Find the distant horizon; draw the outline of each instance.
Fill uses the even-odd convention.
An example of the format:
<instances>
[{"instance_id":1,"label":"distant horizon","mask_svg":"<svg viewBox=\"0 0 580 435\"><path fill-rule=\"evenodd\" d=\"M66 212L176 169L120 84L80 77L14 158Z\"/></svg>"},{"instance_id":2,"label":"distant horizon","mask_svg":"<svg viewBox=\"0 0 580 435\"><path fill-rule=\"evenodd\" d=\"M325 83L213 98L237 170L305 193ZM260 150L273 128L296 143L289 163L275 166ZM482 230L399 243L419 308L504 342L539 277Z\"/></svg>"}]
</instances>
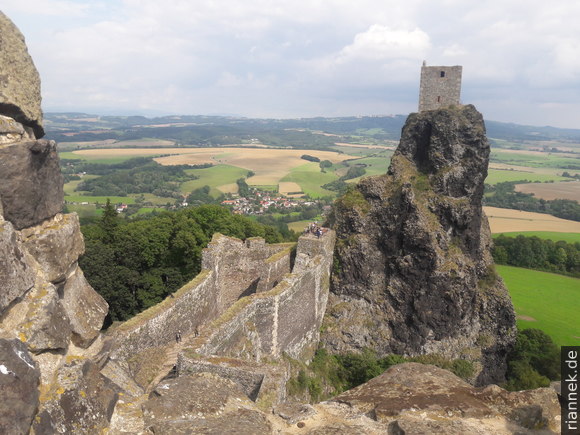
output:
<instances>
[{"instance_id":1,"label":"distant horizon","mask_svg":"<svg viewBox=\"0 0 580 435\"><path fill-rule=\"evenodd\" d=\"M173 113L157 112L147 113L146 111L138 112L106 112L99 113L95 111L77 110L43 110L43 114L82 114L100 116L127 117L136 116L141 116L150 119L177 116L191 116L224 117L247 119L254 119L293 120L300 119L331 118L388 117L407 117L412 113L416 113L417 111L406 114L358 114L338 116L323 116L325 115L286 117L269 117L247 116L236 114L205 113L190 114L192 113ZM525 127L550 128L561 130L570 130L580 132L580 127L576 128L572 127L561 127L550 125L543 125L527 124L510 121L502 121L484 118L484 122L494 122L503 124L514 125Z\"/></svg>"}]
</instances>

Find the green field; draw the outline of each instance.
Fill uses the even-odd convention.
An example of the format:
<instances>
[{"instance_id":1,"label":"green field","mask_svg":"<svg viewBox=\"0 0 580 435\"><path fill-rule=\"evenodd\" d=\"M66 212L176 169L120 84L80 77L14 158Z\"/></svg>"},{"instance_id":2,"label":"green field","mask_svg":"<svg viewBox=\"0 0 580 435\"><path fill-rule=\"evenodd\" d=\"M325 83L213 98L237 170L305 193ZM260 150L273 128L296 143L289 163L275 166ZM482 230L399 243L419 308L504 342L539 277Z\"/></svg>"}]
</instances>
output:
<instances>
[{"instance_id":1,"label":"green field","mask_svg":"<svg viewBox=\"0 0 580 435\"><path fill-rule=\"evenodd\" d=\"M91 163L108 164L112 164L121 163L125 161L133 158L140 157L139 155L123 156L117 157L104 158L96 156L89 156L76 154L72 152L59 152L59 159L84 160ZM147 157L152 157L154 156L148 155L144 155Z\"/></svg>"},{"instance_id":2,"label":"green field","mask_svg":"<svg viewBox=\"0 0 580 435\"><path fill-rule=\"evenodd\" d=\"M533 182L537 181L541 182L552 181L562 181L569 180L567 178L555 175L518 171L491 169L489 169L487 179L486 177L485 183L494 185L501 182L516 181L520 181L525 180L529 182Z\"/></svg>"},{"instance_id":3,"label":"green field","mask_svg":"<svg viewBox=\"0 0 580 435\"><path fill-rule=\"evenodd\" d=\"M542 168L562 168L569 167L574 171L573 167L580 168L580 161L578 158L564 157L556 153L515 153L498 150L492 150L490 157L490 161L498 162L515 165L522 166Z\"/></svg>"},{"instance_id":4,"label":"green field","mask_svg":"<svg viewBox=\"0 0 580 435\"><path fill-rule=\"evenodd\" d=\"M200 177L200 179L188 181L182 184L180 188L182 193L187 194L198 188L208 185L211 189L210 194L215 197L217 197L223 193L216 188L226 184L235 183L237 179L247 176L249 170L229 165L220 164L204 169L190 169L186 170L187 173Z\"/></svg>"},{"instance_id":5,"label":"green field","mask_svg":"<svg viewBox=\"0 0 580 435\"><path fill-rule=\"evenodd\" d=\"M494 238L502 234L509 237L516 237L520 235L524 236L529 237L535 236L542 239L547 239L555 241L564 241L570 243L580 242L580 233L576 233L570 232L566 233L560 232L538 231L526 231L522 232L510 232L494 234L493 235Z\"/></svg>"},{"instance_id":6,"label":"green field","mask_svg":"<svg viewBox=\"0 0 580 435\"><path fill-rule=\"evenodd\" d=\"M293 168L289 174L279 181L283 181L294 182L301 186L303 192L313 198L318 198L328 196L336 196L336 193L322 188L321 186L337 179L336 174L329 172L322 173L318 164L310 163Z\"/></svg>"},{"instance_id":7,"label":"green field","mask_svg":"<svg viewBox=\"0 0 580 435\"><path fill-rule=\"evenodd\" d=\"M128 197L110 196L89 196L74 194L76 195L65 195L64 199L67 202L75 202L79 203L83 202L87 202L90 204L94 204L96 203L105 204L108 198L112 204L123 203L127 204L131 204L135 203L135 198L127 196Z\"/></svg>"},{"instance_id":8,"label":"green field","mask_svg":"<svg viewBox=\"0 0 580 435\"><path fill-rule=\"evenodd\" d=\"M497 270L504 280L509 290L517 316L526 316L529 320L517 319L518 327L523 329L530 328L536 328L542 330L552 337L555 343L561 346L566 345L580 345L580 288L580 279L549 273L508 266L497 265Z\"/></svg>"}]
</instances>

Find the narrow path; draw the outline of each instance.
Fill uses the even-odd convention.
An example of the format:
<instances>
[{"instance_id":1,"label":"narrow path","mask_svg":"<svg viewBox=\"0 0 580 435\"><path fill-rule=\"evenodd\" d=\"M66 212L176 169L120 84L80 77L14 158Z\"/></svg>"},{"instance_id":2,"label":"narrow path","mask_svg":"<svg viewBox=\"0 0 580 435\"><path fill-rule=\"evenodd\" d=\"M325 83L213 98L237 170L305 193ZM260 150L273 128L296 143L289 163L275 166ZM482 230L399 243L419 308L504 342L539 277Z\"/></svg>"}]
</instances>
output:
<instances>
[{"instance_id":1,"label":"narrow path","mask_svg":"<svg viewBox=\"0 0 580 435\"><path fill-rule=\"evenodd\" d=\"M160 368L158 373L156 377L150 382L145 391L148 394L156 387L159 382L169 374L174 367L176 365L179 353L182 349L189 346L193 338L197 337L198 333L193 332L188 335L182 338L180 342L173 343L173 345L167 350L164 362Z\"/></svg>"}]
</instances>

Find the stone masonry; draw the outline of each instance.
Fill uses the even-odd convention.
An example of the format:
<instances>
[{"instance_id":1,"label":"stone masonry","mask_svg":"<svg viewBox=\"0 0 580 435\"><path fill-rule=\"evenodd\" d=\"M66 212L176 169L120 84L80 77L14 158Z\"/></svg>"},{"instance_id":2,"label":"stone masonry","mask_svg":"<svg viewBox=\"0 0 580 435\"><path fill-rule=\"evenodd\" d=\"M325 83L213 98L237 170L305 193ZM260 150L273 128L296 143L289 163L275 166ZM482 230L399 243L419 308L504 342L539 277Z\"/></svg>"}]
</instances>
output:
<instances>
[{"instance_id":1,"label":"stone masonry","mask_svg":"<svg viewBox=\"0 0 580 435\"><path fill-rule=\"evenodd\" d=\"M164 301L139 314L121 325L110 334L113 341L111 357L116 360L126 360L148 350L165 346L174 342L178 331L185 336L203 327L218 317L231 305L240 298L258 291L268 290L286 274L290 272L292 243L269 245L261 238L253 238L243 241L216 233L202 255L202 270L198 276Z\"/></svg>"},{"instance_id":2,"label":"stone masonry","mask_svg":"<svg viewBox=\"0 0 580 435\"><path fill-rule=\"evenodd\" d=\"M419 105L419 112L438 109L460 104L461 83L462 73L462 66L426 66L424 61L421 71L421 75Z\"/></svg>"}]
</instances>

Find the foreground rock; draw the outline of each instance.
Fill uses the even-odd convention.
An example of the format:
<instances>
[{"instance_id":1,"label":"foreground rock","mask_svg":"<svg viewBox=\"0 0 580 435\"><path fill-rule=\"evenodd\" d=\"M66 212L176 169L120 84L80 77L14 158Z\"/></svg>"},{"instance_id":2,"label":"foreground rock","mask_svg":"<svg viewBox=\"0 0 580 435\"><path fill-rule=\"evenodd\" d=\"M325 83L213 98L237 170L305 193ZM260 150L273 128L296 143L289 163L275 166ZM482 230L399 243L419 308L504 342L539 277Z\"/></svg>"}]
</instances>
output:
<instances>
[{"instance_id":1,"label":"foreground rock","mask_svg":"<svg viewBox=\"0 0 580 435\"><path fill-rule=\"evenodd\" d=\"M549 388L518 392L509 392L495 385L482 388L475 388L449 372L431 365L425 365L414 363L405 363L393 367L380 376L352 390L346 392L331 400L331 404L347 404L353 414L364 414L379 422L385 423L392 434L455 434L460 435L470 433L494 434L533 433L553 433L559 431L560 408L556 393Z\"/></svg>"},{"instance_id":2,"label":"foreground rock","mask_svg":"<svg viewBox=\"0 0 580 435\"><path fill-rule=\"evenodd\" d=\"M0 199L2 203L4 218L12 223L17 230L39 224L44 220L52 217L61 211L64 203L63 180L60 170L58 157L54 141L40 140L14 143L0 147Z\"/></svg>"},{"instance_id":3,"label":"foreground rock","mask_svg":"<svg viewBox=\"0 0 580 435\"><path fill-rule=\"evenodd\" d=\"M267 434L272 433L272 428L265 414L258 410L253 403L235 383L212 374L205 373L191 376L186 376L161 383L153 392L150 399L143 405L146 427L155 433L187 434L191 433L218 434Z\"/></svg>"},{"instance_id":4,"label":"foreground rock","mask_svg":"<svg viewBox=\"0 0 580 435\"><path fill-rule=\"evenodd\" d=\"M38 139L44 135L44 130L42 126L42 118L40 84L39 75L28 52L23 35L11 21L1 11L0 14L0 63L1 67L0 106L0 112L31 128Z\"/></svg>"},{"instance_id":5,"label":"foreground rock","mask_svg":"<svg viewBox=\"0 0 580 435\"><path fill-rule=\"evenodd\" d=\"M38 408L39 400L39 393L38 388L40 372L26 349L26 345L18 340L10 340L0 339L0 433L7 435L27 433Z\"/></svg>"},{"instance_id":6,"label":"foreground rock","mask_svg":"<svg viewBox=\"0 0 580 435\"><path fill-rule=\"evenodd\" d=\"M491 240L489 226L481 206L489 153L482 116L471 105L410 115L404 128L400 144L394 155L387 175L363 179L356 188L337 201L334 213L334 225L337 235L334 273L323 341L327 347L337 352L356 351L368 346L383 355L390 353L413 355L437 352L449 358L463 358L473 362L481 369L476 383L501 382L505 373L505 358L515 338L515 317L511 301L502 280L495 273L490 252Z\"/></svg>"}]
</instances>

